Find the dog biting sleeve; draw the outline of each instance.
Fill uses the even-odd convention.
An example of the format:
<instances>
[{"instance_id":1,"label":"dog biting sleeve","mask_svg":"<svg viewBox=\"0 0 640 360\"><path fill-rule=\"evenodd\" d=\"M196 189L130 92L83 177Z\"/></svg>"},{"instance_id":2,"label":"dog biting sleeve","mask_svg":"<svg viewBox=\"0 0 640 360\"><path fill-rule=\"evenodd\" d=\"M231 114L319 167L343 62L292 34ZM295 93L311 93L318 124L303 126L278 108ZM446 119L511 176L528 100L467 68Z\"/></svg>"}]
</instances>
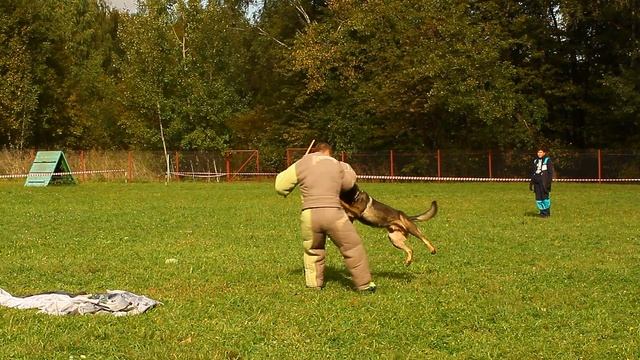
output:
<instances>
[{"instance_id":1,"label":"dog biting sleeve","mask_svg":"<svg viewBox=\"0 0 640 360\"><path fill-rule=\"evenodd\" d=\"M291 193L298 183L298 180L296 170L296 162L294 164L278 174L275 181L275 189L277 193L285 197Z\"/></svg>"}]
</instances>

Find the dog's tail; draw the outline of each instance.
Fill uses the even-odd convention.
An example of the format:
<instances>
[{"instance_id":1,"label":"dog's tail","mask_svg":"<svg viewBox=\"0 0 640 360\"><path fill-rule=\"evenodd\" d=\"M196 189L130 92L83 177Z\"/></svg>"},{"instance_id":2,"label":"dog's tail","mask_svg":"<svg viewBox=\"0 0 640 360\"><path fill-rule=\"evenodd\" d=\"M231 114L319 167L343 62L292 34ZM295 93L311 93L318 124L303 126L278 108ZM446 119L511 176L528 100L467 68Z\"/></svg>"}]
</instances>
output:
<instances>
[{"instance_id":1,"label":"dog's tail","mask_svg":"<svg viewBox=\"0 0 640 360\"><path fill-rule=\"evenodd\" d=\"M408 217L412 220L415 221L426 221L432 218L437 214L438 208L438 207L436 200L432 201L430 209L423 213L418 215Z\"/></svg>"}]
</instances>

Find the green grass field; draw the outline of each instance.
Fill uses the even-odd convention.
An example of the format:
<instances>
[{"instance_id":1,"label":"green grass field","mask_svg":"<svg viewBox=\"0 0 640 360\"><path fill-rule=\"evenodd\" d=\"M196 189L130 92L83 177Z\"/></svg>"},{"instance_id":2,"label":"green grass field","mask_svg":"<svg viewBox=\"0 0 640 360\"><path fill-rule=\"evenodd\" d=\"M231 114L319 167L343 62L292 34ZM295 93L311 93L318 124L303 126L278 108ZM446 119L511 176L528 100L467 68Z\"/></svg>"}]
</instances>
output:
<instances>
[{"instance_id":1,"label":"green grass field","mask_svg":"<svg viewBox=\"0 0 640 360\"><path fill-rule=\"evenodd\" d=\"M407 268L402 263L405 254L391 246L383 230L356 225L365 242L378 292L368 295L354 293L336 246L328 245L327 285L323 291L305 290L302 272L302 247L298 229L299 191L286 199L277 196L271 183L184 183L158 184L86 183L81 185L26 188L17 182L0 182L0 287L17 297L48 291L100 293L113 288L148 296L164 304L144 314L123 318L95 315L55 317L31 311L0 307L0 359L268 359L640 359L640 186L554 183L551 219L536 218L533 195L524 184L360 184L374 197L411 214L424 211L433 198L441 205L437 217L420 226L440 252L432 256L418 239L410 238L416 260Z\"/></svg>"}]
</instances>

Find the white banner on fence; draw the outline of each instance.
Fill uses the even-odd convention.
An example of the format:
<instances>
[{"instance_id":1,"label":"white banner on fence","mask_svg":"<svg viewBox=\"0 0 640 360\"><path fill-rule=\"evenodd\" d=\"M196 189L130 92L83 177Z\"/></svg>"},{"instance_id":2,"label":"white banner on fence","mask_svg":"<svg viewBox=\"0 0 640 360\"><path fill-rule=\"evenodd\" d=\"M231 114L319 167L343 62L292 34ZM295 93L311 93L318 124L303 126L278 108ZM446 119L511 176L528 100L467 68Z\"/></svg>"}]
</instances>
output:
<instances>
[{"instance_id":1,"label":"white banner on fence","mask_svg":"<svg viewBox=\"0 0 640 360\"><path fill-rule=\"evenodd\" d=\"M508 178L452 177L439 177L417 176L401 176L367 175L358 175L358 179L373 180L404 181L438 181L461 182L529 182L530 178ZM228 175L233 176L246 176L244 177L260 176L275 177L278 173L227 173L195 172L171 172L171 175L182 177L203 178L215 178L224 177ZM571 178L561 178L553 180L557 182L640 182L640 179L605 179L589 178L585 179Z\"/></svg>"},{"instance_id":2,"label":"white banner on fence","mask_svg":"<svg viewBox=\"0 0 640 360\"><path fill-rule=\"evenodd\" d=\"M530 182L529 178L502 178L458 177L408 176L361 175L357 175L359 179L368 180L400 181L449 182ZM170 175L189 178L220 178L228 176L237 177L237 176L248 177L275 177L278 173L229 173L207 172L171 172ZM600 182L623 183L640 182L640 178L617 179L577 178L557 178L553 182ZM97 170L51 173L31 173L32 176L67 175L95 174L112 173L126 173L126 170L119 169L115 170ZM0 179L21 178L26 178L29 174L0 174Z\"/></svg>"},{"instance_id":3,"label":"white banner on fence","mask_svg":"<svg viewBox=\"0 0 640 360\"><path fill-rule=\"evenodd\" d=\"M0 174L0 179L19 178L25 178L29 176L50 176L73 175L92 174L115 173L126 173L126 171L121 169L116 170L91 170L83 171L61 172L56 172L52 173L48 172L33 172L29 174Z\"/></svg>"}]
</instances>

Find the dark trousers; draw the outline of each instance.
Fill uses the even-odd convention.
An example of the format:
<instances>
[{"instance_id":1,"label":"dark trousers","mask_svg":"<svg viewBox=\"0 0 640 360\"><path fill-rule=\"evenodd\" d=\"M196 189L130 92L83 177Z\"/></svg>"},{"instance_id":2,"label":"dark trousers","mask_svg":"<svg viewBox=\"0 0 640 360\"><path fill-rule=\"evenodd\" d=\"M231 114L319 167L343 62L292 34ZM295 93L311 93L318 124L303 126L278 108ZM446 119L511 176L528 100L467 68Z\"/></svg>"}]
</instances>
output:
<instances>
[{"instance_id":1,"label":"dark trousers","mask_svg":"<svg viewBox=\"0 0 640 360\"><path fill-rule=\"evenodd\" d=\"M550 216L550 204L551 206L550 197L550 191L542 184L538 183L534 183L534 189L537 208L539 209L541 215L546 216Z\"/></svg>"}]
</instances>

